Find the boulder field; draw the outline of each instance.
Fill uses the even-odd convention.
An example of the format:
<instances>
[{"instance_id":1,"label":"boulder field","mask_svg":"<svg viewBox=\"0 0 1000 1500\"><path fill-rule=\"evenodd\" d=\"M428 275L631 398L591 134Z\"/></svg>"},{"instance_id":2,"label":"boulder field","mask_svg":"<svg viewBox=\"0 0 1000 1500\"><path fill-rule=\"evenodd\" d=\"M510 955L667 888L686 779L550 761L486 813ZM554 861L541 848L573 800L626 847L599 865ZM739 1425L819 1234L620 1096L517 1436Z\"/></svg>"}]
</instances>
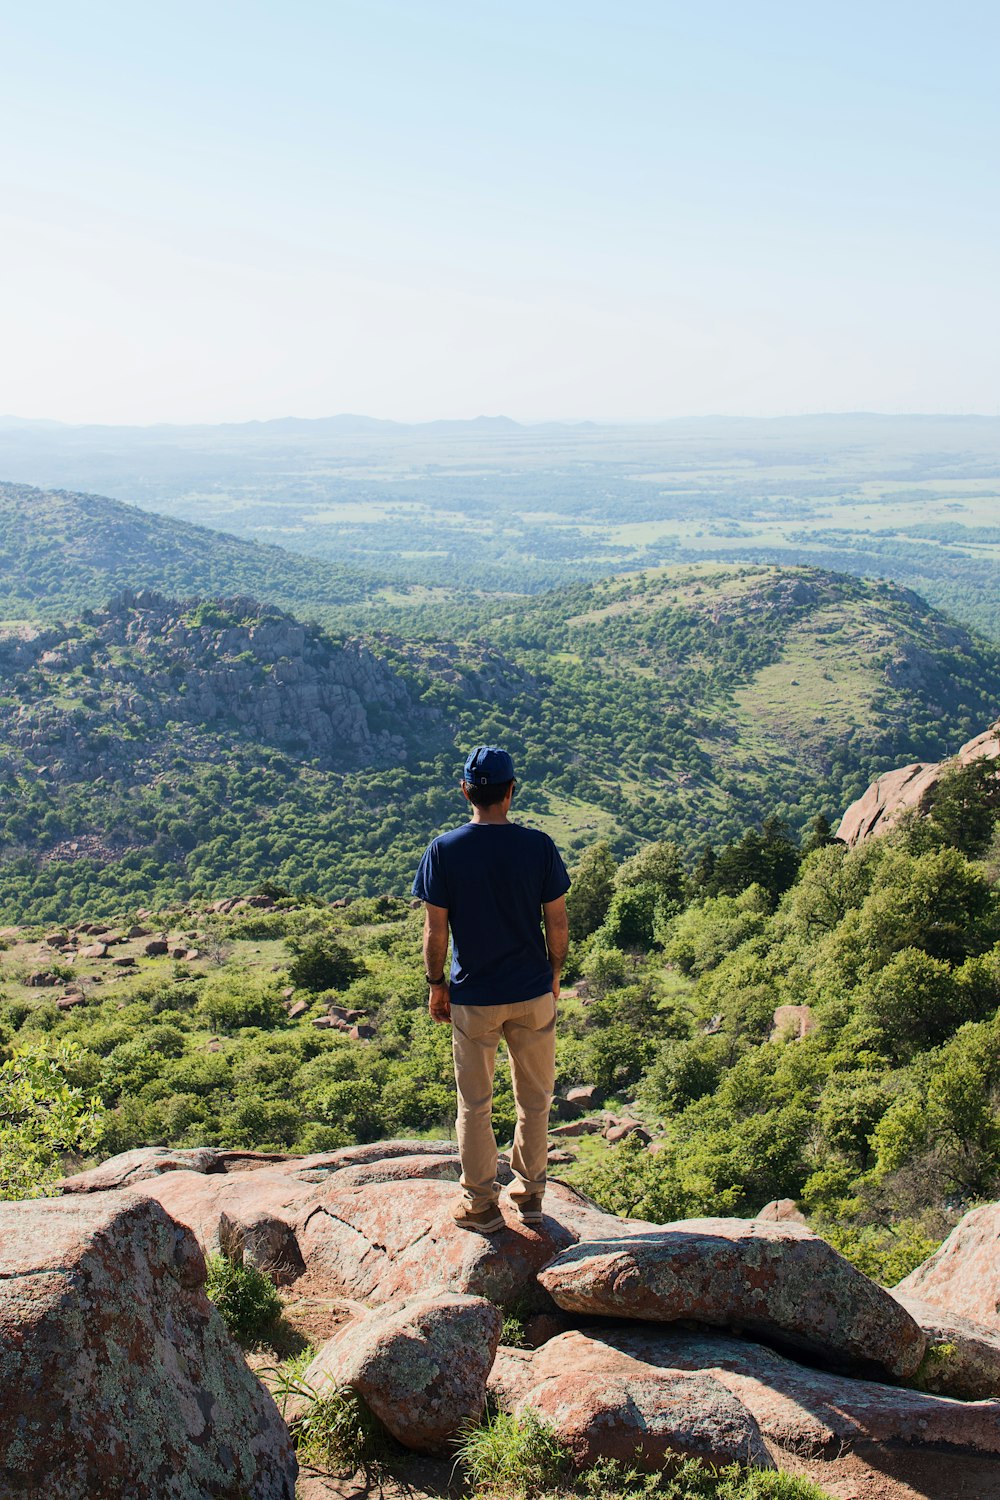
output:
<instances>
[{"instance_id":1,"label":"boulder field","mask_svg":"<svg viewBox=\"0 0 1000 1500\"><path fill-rule=\"evenodd\" d=\"M662 1225L616 1219L563 1183L550 1182L542 1225L524 1226L504 1200L505 1229L487 1238L459 1229L451 1220L459 1163L449 1143L393 1141L303 1158L213 1150L136 1150L63 1182L55 1200L0 1205L0 1494L72 1500L213 1496L292 1500L296 1467L286 1427L203 1294L204 1252L219 1250L257 1266L302 1297L351 1299L352 1316L318 1352L305 1378L315 1390L352 1386L402 1444L422 1453L447 1453L458 1430L481 1413L488 1393L502 1409L540 1413L582 1466L606 1455L656 1469L683 1455L810 1475L839 1500L993 1500L1000 1495L1000 1272L999 1205L969 1215L940 1250L894 1292L878 1287L795 1219L702 1219ZM522 1317L532 1348L498 1347L504 1311Z\"/></svg>"}]
</instances>

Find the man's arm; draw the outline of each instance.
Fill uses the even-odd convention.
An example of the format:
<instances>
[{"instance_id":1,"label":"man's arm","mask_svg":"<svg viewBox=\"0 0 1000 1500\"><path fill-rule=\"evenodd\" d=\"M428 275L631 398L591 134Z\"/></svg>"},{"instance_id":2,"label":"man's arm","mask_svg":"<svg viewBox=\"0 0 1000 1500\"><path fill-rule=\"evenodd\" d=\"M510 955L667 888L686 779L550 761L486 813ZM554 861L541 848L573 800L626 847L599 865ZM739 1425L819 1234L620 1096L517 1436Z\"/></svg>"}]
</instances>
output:
<instances>
[{"instance_id":1,"label":"man's arm","mask_svg":"<svg viewBox=\"0 0 1000 1500\"><path fill-rule=\"evenodd\" d=\"M449 937L448 909L425 902L425 915L423 935L423 955L426 975L433 978L444 973ZM436 1021L444 1022L450 1020L450 991L447 981L444 977L441 984L430 986L428 1006L431 1017Z\"/></svg>"},{"instance_id":2,"label":"man's arm","mask_svg":"<svg viewBox=\"0 0 1000 1500\"><path fill-rule=\"evenodd\" d=\"M560 974L567 955L569 942L568 920L566 910L565 895L561 895L556 900L543 904L542 910L547 950L553 973L553 994L557 1000L560 992Z\"/></svg>"}]
</instances>

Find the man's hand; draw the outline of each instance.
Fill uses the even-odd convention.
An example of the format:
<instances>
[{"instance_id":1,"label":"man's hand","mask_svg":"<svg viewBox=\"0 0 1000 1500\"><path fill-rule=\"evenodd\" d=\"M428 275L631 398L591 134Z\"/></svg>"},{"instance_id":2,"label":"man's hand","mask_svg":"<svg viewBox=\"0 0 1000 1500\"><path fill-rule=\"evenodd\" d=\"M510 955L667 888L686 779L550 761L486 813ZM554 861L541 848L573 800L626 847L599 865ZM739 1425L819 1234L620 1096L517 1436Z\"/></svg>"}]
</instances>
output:
<instances>
[{"instance_id":1,"label":"man's hand","mask_svg":"<svg viewBox=\"0 0 1000 1500\"><path fill-rule=\"evenodd\" d=\"M450 989L447 984L430 986L428 1007L430 1015L435 1022L451 1022Z\"/></svg>"}]
</instances>

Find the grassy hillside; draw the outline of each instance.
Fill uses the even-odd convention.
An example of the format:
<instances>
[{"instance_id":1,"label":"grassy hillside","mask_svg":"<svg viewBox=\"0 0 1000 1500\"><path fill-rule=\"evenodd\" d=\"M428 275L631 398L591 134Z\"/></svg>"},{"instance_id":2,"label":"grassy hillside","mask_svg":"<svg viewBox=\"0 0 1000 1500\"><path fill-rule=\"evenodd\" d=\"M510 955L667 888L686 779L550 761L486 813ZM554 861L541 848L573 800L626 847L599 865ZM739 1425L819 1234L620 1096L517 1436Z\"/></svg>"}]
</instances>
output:
<instances>
[{"instance_id":1,"label":"grassy hillside","mask_svg":"<svg viewBox=\"0 0 1000 1500\"><path fill-rule=\"evenodd\" d=\"M99 496L0 483L0 619L69 618L126 588L151 587L182 596L244 593L266 598L307 613L366 598L381 586L377 577L338 564L301 557L277 547L247 541L183 521L150 514L125 503Z\"/></svg>"},{"instance_id":2,"label":"grassy hillside","mask_svg":"<svg viewBox=\"0 0 1000 1500\"><path fill-rule=\"evenodd\" d=\"M644 837L672 836L687 842L733 831L775 809L799 824L818 810L834 814L863 789L874 770L953 746L991 720L1000 697L1000 650L949 621L907 590L816 570L701 566L657 570L558 591L499 613L479 629L544 684L541 709L525 730L515 714L507 737L520 737L530 762L548 769L547 785L612 810L630 828ZM569 744L575 754L564 772L556 773L551 747Z\"/></svg>"},{"instance_id":3,"label":"grassy hillside","mask_svg":"<svg viewBox=\"0 0 1000 1500\"><path fill-rule=\"evenodd\" d=\"M939 758L995 717L1000 694L1000 649L975 639L905 591L806 569L663 570L502 604L496 616L448 617L440 608L425 627L348 639L246 599L180 604L147 592L131 593L69 625L11 627L0 645L0 912L6 920L59 920L126 902L230 894L266 877L323 897L405 890L423 843L462 813L456 787L467 746L501 739L513 749L522 781L517 816L548 829L571 854L602 835L623 855L645 838L675 837L693 867L702 847L778 812L798 827L821 810L834 818L877 772L908 758Z\"/></svg>"}]
</instances>

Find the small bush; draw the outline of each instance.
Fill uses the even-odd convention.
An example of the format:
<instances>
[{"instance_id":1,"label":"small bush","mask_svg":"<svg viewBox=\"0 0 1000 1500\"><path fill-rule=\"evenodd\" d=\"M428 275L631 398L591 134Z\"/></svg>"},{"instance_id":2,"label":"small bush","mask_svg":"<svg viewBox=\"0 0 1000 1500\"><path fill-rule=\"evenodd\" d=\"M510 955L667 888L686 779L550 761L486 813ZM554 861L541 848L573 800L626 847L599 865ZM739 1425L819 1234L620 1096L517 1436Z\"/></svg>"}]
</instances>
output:
<instances>
[{"instance_id":1,"label":"small bush","mask_svg":"<svg viewBox=\"0 0 1000 1500\"><path fill-rule=\"evenodd\" d=\"M548 1426L529 1410L519 1417L499 1412L486 1424L468 1430L458 1446L458 1461L466 1472L476 1496L506 1500L527 1500L558 1484L569 1468L569 1452Z\"/></svg>"},{"instance_id":2,"label":"small bush","mask_svg":"<svg viewBox=\"0 0 1000 1500\"><path fill-rule=\"evenodd\" d=\"M282 1373L273 1392L284 1415L289 1396L304 1397L306 1403L304 1411L290 1421L300 1463L314 1468L351 1474L361 1471L367 1474L377 1473L382 1460L393 1450L392 1440L361 1397L352 1389L343 1386L321 1394L302 1380L301 1375L293 1368Z\"/></svg>"},{"instance_id":3,"label":"small bush","mask_svg":"<svg viewBox=\"0 0 1000 1500\"><path fill-rule=\"evenodd\" d=\"M207 1258L208 1273L206 1291L233 1335L241 1344L249 1344L264 1338L278 1320L282 1310L282 1302L274 1286L267 1276L255 1268L238 1264L219 1254Z\"/></svg>"},{"instance_id":4,"label":"small bush","mask_svg":"<svg viewBox=\"0 0 1000 1500\"><path fill-rule=\"evenodd\" d=\"M501 1414L467 1433L459 1446L459 1459L476 1500L575 1500L575 1496L597 1500L719 1500L830 1500L829 1496L810 1481L779 1472L745 1468L737 1463L718 1470L695 1459L679 1459L668 1467L648 1473L611 1459L601 1459L581 1472L572 1470L569 1452L545 1423L529 1410L519 1417Z\"/></svg>"},{"instance_id":5,"label":"small bush","mask_svg":"<svg viewBox=\"0 0 1000 1500\"><path fill-rule=\"evenodd\" d=\"M364 971L364 966L356 960L350 950L330 938L318 936L304 941L292 940L289 945L295 955L289 969L289 980L294 986L314 993L329 989L343 990Z\"/></svg>"},{"instance_id":6,"label":"small bush","mask_svg":"<svg viewBox=\"0 0 1000 1500\"><path fill-rule=\"evenodd\" d=\"M521 1317L513 1315L507 1315L503 1321L500 1342L505 1346L517 1348L526 1348L524 1323Z\"/></svg>"}]
</instances>

